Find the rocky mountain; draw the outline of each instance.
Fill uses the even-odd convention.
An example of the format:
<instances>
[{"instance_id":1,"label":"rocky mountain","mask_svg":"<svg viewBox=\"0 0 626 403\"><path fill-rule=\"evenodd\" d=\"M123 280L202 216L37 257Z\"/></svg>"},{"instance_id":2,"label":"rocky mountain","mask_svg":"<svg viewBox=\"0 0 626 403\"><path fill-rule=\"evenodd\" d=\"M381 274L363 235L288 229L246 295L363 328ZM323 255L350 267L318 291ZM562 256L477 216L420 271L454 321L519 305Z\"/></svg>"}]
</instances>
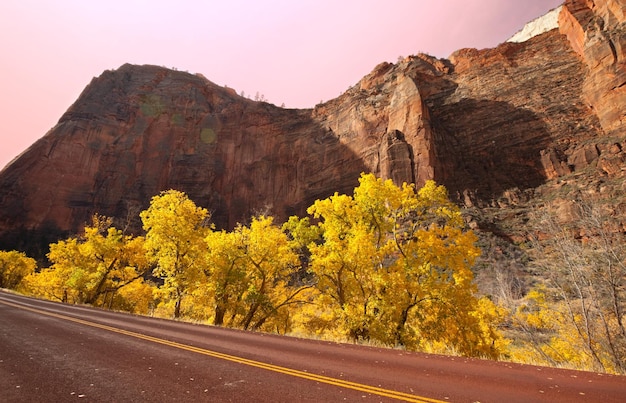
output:
<instances>
[{"instance_id":1,"label":"rocky mountain","mask_svg":"<svg viewBox=\"0 0 626 403\"><path fill-rule=\"evenodd\" d=\"M183 190L198 204L209 209L218 227L230 227L259 211L268 211L282 220L292 214L302 214L315 199L353 190L361 172L371 172L398 182L421 183L430 178L447 186L452 196L474 216L473 225L514 240L525 235L516 225L530 206L553 206L574 196L565 188L588 192L610 202L617 221L625 228L624 178L626 167L626 4L621 0L567 0L558 13L558 27L520 42L508 42L490 50L461 49L444 60L421 54L393 63L383 63L339 97L308 110L285 109L239 97L233 90L218 86L201 76L154 66L125 65L96 77L52 129L0 173L0 248L21 248L79 230L94 212L118 218L137 230L137 212L147 207L151 197L168 188Z\"/></svg>"}]
</instances>

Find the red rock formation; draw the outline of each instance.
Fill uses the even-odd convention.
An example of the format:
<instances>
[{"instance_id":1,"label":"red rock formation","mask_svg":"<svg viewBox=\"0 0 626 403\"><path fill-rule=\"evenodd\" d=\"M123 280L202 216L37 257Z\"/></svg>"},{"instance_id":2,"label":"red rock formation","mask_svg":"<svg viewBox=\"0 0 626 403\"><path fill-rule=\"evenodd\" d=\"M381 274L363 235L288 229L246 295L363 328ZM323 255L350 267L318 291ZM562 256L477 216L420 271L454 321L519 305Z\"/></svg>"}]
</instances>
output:
<instances>
[{"instance_id":1,"label":"red rock formation","mask_svg":"<svg viewBox=\"0 0 626 403\"><path fill-rule=\"evenodd\" d=\"M210 208L216 221L224 227L246 219L255 211L269 207L283 218L290 213L301 213L316 198L327 196L331 187L345 193L355 186L358 173L365 170L360 157L342 144L337 137L312 119L310 110L289 110L241 98L200 77L159 67L126 65L115 71L107 71L91 83L53 129L2 172L0 183L0 204L4 207L0 222L3 228L12 228L24 224L30 230L46 224L74 232L95 212L116 217L124 217L146 207L151 197L168 188L182 189L197 203Z\"/></svg>"},{"instance_id":2,"label":"red rock formation","mask_svg":"<svg viewBox=\"0 0 626 403\"><path fill-rule=\"evenodd\" d=\"M560 31L568 37L572 47L587 65L589 71L584 80L583 94L589 105L593 107L605 132L610 133L617 131L622 132L626 123L626 59L626 33L624 29L626 22L626 3L620 0L566 0L559 19Z\"/></svg>"},{"instance_id":3,"label":"red rock formation","mask_svg":"<svg viewBox=\"0 0 626 403\"><path fill-rule=\"evenodd\" d=\"M501 206L523 203L535 188L572 173L589 172L615 179L624 175L625 148L624 7L618 0L568 0L560 16L560 30L553 30L522 43L506 43L490 50L460 49L444 61L425 55L411 56L395 64L383 63L342 95L311 110L282 109L263 102L252 102L201 77L153 66L126 65L95 78L50 132L0 173L0 236L8 247L33 234L77 231L95 212L124 220L129 217L131 228L138 229L137 214L158 192L172 187L186 192L197 203L210 209L218 226L230 227L257 211L268 210L282 220L291 214L302 214L315 199L353 190L360 172L372 172L395 181L420 184L432 178L446 185L457 199L469 206Z\"/></svg>"}]
</instances>

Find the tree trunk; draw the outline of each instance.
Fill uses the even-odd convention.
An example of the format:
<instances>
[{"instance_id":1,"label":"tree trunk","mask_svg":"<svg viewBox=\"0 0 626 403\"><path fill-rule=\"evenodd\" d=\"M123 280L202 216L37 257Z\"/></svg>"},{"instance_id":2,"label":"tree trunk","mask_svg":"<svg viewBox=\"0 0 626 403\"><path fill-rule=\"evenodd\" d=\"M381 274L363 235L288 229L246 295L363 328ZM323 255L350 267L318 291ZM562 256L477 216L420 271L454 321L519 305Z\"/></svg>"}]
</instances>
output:
<instances>
[{"instance_id":1,"label":"tree trunk","mask_svg":"<svg viewBox=\"0 0 626 403\"><path fill-rule=\"evenodd\" d=\"M181 308L182 298L183 296L179 289L176 293L176 298L174 310L174 318L176 319L180 318L181 314Z\"/></svg>"},{"instance_id":2,"label":"tree trunk","mask_svg":"<svg viewBox=\"0 0 626 403\"><path fill-rule=\"evenodd\" d=\"M260 299L257 298L257 299L250 308L243 321L242 322L243 329L246 330L248 329L253 318L256 312L260 305Z\"/></svg>"},{"instance_id":3,"label":"tree trunk","mask_svg":"<svg viewBox=\"0 0 626 403\"><path fill-rule=\"evenodd\" d=\"M219 304L215 307L214 324L214 325L218 326L222 326L224 322L224 318L226 311L225 307L224 307L220 304Z\"/></svg>"},{"instance_id":4,"label":"tree trunk","mask_svg":"<svg viewBox=\"0 0 626 403\"><path fill-rule=\"evenodd\" d=\"M404 344L403 336L402 335L404 327L408 319L408 315L409 311L411 308L411 306L409 306L404 309L403 309L395 330L395 341L396 345L401 346L405 345Z\"/></svg>"}]
</instances>

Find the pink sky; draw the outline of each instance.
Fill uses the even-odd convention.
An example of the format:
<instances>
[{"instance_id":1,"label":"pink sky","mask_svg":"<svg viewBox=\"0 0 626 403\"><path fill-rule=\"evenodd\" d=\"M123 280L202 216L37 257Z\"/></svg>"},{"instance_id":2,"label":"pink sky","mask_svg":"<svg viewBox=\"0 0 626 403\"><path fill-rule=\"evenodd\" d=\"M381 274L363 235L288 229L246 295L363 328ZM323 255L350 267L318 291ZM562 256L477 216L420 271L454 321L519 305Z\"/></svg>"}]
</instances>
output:
<instances>
[{"instance_id":1,"label":"pink sky","mask_svg":"<svg viewBox=\"0 0 626 403\"><path fill-rule=\"evenodd\" d=\"M178 0L113 0L101 1L69 0L1 0L0 5L0 53L2 57L0 80L0 140L0 168L51 129L93 77L126 63L159 65L202 74L212 81L249 94L261 93L272 103L289 107L311 107L320 101L335 98L383 61L396 62L398 57L423 52L439 57L447 57L455 50L465 47L485 48L493 47L509 38L527 22L560 5L562 0L235 0L224 1Z\"/></svg>"}]
</instances>

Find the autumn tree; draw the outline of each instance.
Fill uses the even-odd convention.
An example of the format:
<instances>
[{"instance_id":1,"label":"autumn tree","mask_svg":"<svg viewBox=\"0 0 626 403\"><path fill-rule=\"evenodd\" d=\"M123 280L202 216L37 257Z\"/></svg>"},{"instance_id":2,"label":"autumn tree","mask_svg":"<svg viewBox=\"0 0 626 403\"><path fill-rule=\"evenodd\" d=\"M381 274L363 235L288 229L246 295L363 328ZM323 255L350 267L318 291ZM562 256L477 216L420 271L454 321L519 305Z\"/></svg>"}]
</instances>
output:
<instances>
[{"instance_id":1,"label":"autumn tree","mask_svg":"<svg viewBox=\"0 0 626 403\"><path fill-rule=\"evenodd\" d=\"M329 198L315 202L309 211L316 218L321 218L319 226L323 234L323 244L310 244L311 256L311 271L315 274L317 281L316 286L320 293L317 304L330 311L330 327L337 326L355 340L360 337L369 338L369 325L375 318L376 312L375 301L377 297L375 283L371 276L375 274L373 268L379 264L376 248L376 237L364 221L353 198L346 195L335 194Z\"/></svg>"},{"instance_id":2,"label":"autumn tree","mask_svg":"<svg viewBox=\"0 0 626 403\"><path fill-rule=\"evenodd\" d=\"M317 278L319 316L323 316L336 323L349 337L374 339L389 345L400 344L412 349L442 348L449 346L466 355L485 355L497 357L502 350L502 338L494 326L504 313L488 300L476 298L471 267L480 250L474 245L476 239L472 231L465 231L459 209L448 200L445 188L429 181L417 193L411 185L395 186L391 180L383 180L368 174L362 175L353 196L335 194L327 199L316 201L308 210L318 221L323 237L323 243L310 245L311 257L311 270Z\"/></svg>"},{"instance_id":3,"label":"autumn tree","mask_svg":"<svg viewBox=\"0 0 626 403\"><path fill-rule=\"evenodd\" d=\"M212 232L206 238L208 249L208 286L212 288L215 299L215 307L214 324L240 327L244 329L259 329L276 322L282 316L286 315L289 308L300 303L299 295L306 286L291 283L293 273L298 263L298 257L285 233L273 223L273 217L259 216L253 217L249 225L239 225L231 232Z\"/></svg>"},{"instance_id":4,"label":"autumn tree","mask_svg":"<svg viewBox=\"0 0 626 403\"><path fill-rule=\"evenodd\" d=\"M277 314L280 309L293 303L299 292L300 287L293 289L289 284L292 271L297 262L297 256L291 248L287 237L280 227L274 225L272 217L259 216L254 218L249 226L240 227L239 232L244 242L245 257L248 268L247 272L249 285L243 298L247 306L246 312L242 319L242 327L246 329L250 328L259 329L268 319Z\"/></svg>"},{"instance_id":5,"label":"autumn tree","mask_svg":"<svg viewBox=\"0 0 626 403\"><path fill-rule=\"evenodd\" d=\"M26 256L23 252L13 251L0 251L0 288L16 289L25 277L33 273L36 268L36 261L33 259Z\"/></svg>"},{"instance_id":6,"label":"autumn tree","mask_svg":"<svg viewBox=\"0 0 626 403\"><path fill-rule=\"evenodd\" d=\"M25 277L22 282L21 291L28 295L60 302L74 302L73 291L67 283L71 275L70 271L61 272L61 270L50 268L42 268L39 272L33 273Z\"/></svg>"},{"instance_id":7,"label":"autumn tree","mask_svg":"<svg viewBox=\"0 0 626 403\"><path fill-rule=\"evenodd\" d=\"M210 229L207 223L209 215L206 209L197 206L185 193L174 190L168 190L152 198L149 208L140 214L146 234L145 239L145 246L148 256L156 266L152 273L157 277L163 279L164 283L161 289L167 298L171 298L174 302L173 316L178 319L181 315L181 305L184 297L191 293L203 276L203 256L205 252L204 239Z\"/></svg>"},{"instance_id":8,"label":"autumn tree","mask_svg":"<svg viewBox=\"0 0 626 403\"><path fill-rule=\"evenodd\" d=\"M206 287L210 297L213 301L213 324L220 326L225 325L225 318L228 313L230 317L226 325L230 325L240 312L240 305L242 301L242 297L247 287L246 274L246 266L243 261L244 247L242 238L235 232L222 231L209 232L205 240L208 246L207 255L207 267L205 274L209 277Z\"/></svg>"},{"instance_id":9,"label":"autumn tree","mask_svg":"<svg viewBox=\"0 0 626 403\"><path fill-rule=\"evenodd\" d=\"M83 303L95 305L112 305L113 298L120 289L136 281L143 282L142 277L149 268L143 249L143 239L125 235L119 230L111 225L111 219L95 215L91 225L86 226L81 236L73 237L51 244L48 257L52 264L50 268L46 269L28 278L28 286L30 292L66 302Z\"/></svg>"}]
</instances>

